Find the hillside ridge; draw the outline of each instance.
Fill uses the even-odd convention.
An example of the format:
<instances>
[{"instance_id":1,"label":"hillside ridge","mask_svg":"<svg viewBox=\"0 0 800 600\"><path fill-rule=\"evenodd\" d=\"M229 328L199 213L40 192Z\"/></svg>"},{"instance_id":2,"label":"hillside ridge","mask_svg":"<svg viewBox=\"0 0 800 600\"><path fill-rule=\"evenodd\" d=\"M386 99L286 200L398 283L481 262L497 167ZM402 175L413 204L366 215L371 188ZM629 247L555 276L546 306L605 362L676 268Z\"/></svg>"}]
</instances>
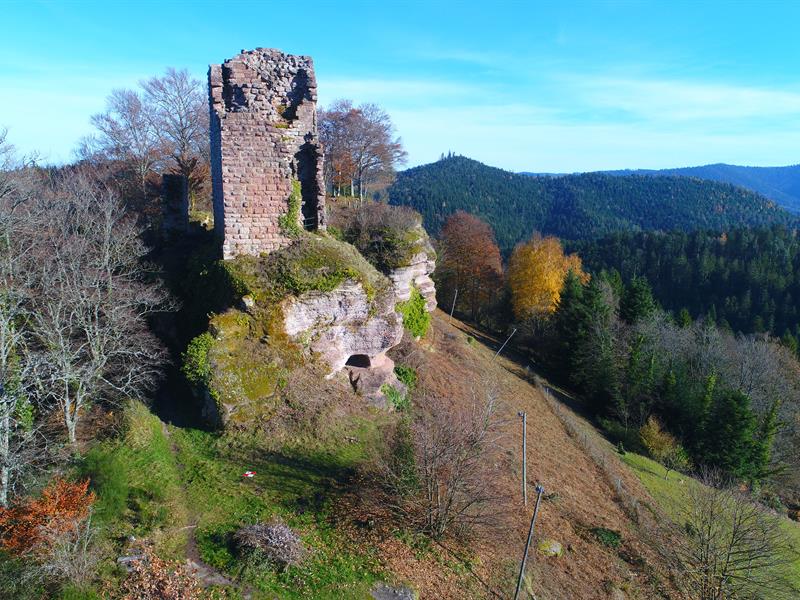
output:
<instances>
[{"instance_id":1,"label":"hillside ridge","mask_svg":"<svg viewBox=\"0 0 800 600\"><path fill-rule=\"evenodd\" d=\"M433 235L437 235L448 216L459 209L475 214L493 226L501 250L506 254L519 242L528 238L535 232L555 235L564 239L591 239L617 231L680 230L689 231L699 229L722 230L736 226L796 223L797 219L768 198L730 184L682 177L632 175L621 177L600 173L593 173L552 177L531 177L488 166L466 157L449 156L437 162L401 171L388 193L390 203L411 206L423 215L425 226Z\"/></svg>"},{"instance_id":2,"label":"hillside ridge","mask_svg":"<svg viewBox=\"0 0 800 600\"><path fill-rule=\"evenodd\" d=\"M714 163L705 165L660 169L627 169L599 171L599 173L615 176L637 175L648 176L666 175L671 176L692 177L705 180L729 183L753 191L773 200L784 208L793 212L800 212L800 164L766 167ZM521 172L521 174L533 176L560 176L560 174L548 173Z\"/></svg>"}]
</instances>

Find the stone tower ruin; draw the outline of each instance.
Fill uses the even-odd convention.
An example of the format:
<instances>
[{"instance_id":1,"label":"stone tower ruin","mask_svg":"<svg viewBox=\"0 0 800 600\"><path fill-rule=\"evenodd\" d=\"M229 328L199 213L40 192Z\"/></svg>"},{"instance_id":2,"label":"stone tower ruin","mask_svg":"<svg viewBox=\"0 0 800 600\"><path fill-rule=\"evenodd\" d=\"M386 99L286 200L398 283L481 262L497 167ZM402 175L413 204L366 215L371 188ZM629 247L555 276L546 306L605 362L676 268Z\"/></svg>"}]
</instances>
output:
<instances>
[{"instance_id":1,"label":"stone tower ruin","mask_svg":"<svg viewBox=\"0 0 800 600\"><path fill-rule=\"evenodd\" d=\"M223 257L227 259L243 254L256 255L281 248L292 241L291 230L300 226L310 231L325 229L322 152L318 137L316 112L317 86L311 57L286 54L274 49L258 48L250 51L244 51L220 65L211 65L209 69L209 87L212 185L215 231L222 241ZM292 189L297 187L299 181L300 199Z\"/></svg>"}]
</instances>

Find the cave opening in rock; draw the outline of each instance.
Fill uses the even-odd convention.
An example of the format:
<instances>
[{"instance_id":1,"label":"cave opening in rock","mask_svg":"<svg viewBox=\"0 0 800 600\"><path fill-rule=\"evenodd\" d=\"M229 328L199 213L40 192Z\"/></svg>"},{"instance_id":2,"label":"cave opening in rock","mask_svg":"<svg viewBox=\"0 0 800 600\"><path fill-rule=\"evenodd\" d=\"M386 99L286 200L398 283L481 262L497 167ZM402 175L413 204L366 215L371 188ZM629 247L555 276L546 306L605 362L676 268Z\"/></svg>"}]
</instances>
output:
<instances>
[{"instance_id":1,"label":"cave opening in rock","mask_svg":"<svg viewBox=\"0 0 800 600\"><path fill-rule=\"evenodd\" d=\"M346 366L365 368L369 368L371 366L371 362L369 356L364 354L355 354L350 356L346 362Z\"/></svg>"}]
</instances>

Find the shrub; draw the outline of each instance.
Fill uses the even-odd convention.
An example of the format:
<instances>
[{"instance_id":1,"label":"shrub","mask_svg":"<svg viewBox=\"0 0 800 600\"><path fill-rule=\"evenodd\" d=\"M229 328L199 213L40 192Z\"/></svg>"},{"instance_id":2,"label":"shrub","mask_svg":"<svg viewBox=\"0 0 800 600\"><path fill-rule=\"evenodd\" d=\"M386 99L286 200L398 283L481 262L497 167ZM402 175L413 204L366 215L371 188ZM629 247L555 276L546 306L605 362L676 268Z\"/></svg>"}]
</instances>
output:
<instances>
[{"instance_id":1,"label":"shrub","mask_svg":"<svg viewBox=\"0 0 800 600\"><path fill-rule=\"evenodd\" d=\"M397 377L409 390L413 390L416 385L418 377L415 369L412 367L404 365L396 365L394 369L395 374Z\"/></svg>"},{"instance_id":2,"label":"shrub","mask_svg":"<svg viewBox=\"0 0 800 600\"><path fill-rule=\"evenodd\" d=\"M418 338L424 336L430 324L430 315L427 310L425 298L419 292L416 288L412 288L409 300L396 304L396 310L403 316L403 325L414 337Z\"/></svg>"},{"instance_id":3,"label":"shrub","mask_svg":"<svg viewBox=\"0 0 800 600\"><path fill-rule=\"evenodd\" d=\"M406 413L398 423L389 442L386 453L382 458L384 464L382 469L392 494L401 499L411 497L419 491L420 480L417 472L415 454L415 448L410 418Z\"/></svg>"},{"instance_id":4,"label":"shrub","mask_svg":"<svg viewBox=\"0 0 800 600\"><path fill-rule=\"evenodd\" d=\"M410 402L407 395L401 393L398 389L393 386L388 384L381 385L381 391L387 398L394 408L399 411L406 411L410 406Z\"/></svg>"},{"instance_id":5,"label":"shrub","mask_svg":"<svg viewBox=\"0 0 800 600\"><path fill-rule=\"evenodd\" d=\"M211 373L211 369L208 358L209 352L214 342L214 339L209 332L205 332L190 341L186 351L182 355L182 371L188 381L192 384L198 386L202 386L208 383Z\"/></svg>"},{"instance_id":6,"label":"shrub","mask_svg":"<svg viewBox=\"0 0 800 600\"><path fill-rule=\"evenodd\" d=\"M590 531L601 544L607 547L613 548L617 548L621 545L622 537L620 533L614 530L601 527L593 527Z\"/></svg>"},{"instance_id":7,"label":"shrub","mask_svg":"<svg viewBox=\"0 0 800 600\"><path fill-rule=\"evenodd\" d=\"M661 423L652 415L639 431L641 442L652 458L666 467L665 479L671 470L684 470L689 468L690 462L688 455L682 446L667 432L662 430Z\"/></svg>"},{"instance_id":8,"label":"shrub","mask_svg":"<svg viewBox=\"0 0 800 600\"><path fill-rule=\"evenodd\" d=\"M28 498L20 505L5 509L0 509L0 548L18 555L31 553L46 554L51 548L52 542L59 534L72 531L87 519L92 505L95 499L95 494L88 491L89 479L79 483L68 482L62 479L54 479L43 491L40 498Z\"/></svg>"},{"instance_id":9,"label":"shrub","mask_svg":"<svg viewBox=\"0 0 800 600\"><path fill-rule=\"evenodd\" d=\"M234 534L234 540L240 552L253 558L262 559L281 570L289 566L298 564L304 557L306 552L302 539L290 528L279 521L269 525L257 524L242 528Z\"/></svg>"},{"instance_id":10,"label":"shrub","mask_svg":"<svg viewBox=\"0 0 800 600\"><path fill-rule=\"evenodd\" d=\"M599 422L602 428L610 442L618 447L622 446L626 451L630 451L642 454L646 454L647 450L644 446L641 439L639 430L634 427L626 427L618 421L604 418L600 418Z\"/></svg>"},{"instance_id":11,"label":"shrub","mask_svg":"<svg viewBox=\"0 0 800 600\"><path fill-rule=\"evenodd\" d=\"M485 399L476 394L472 407L454 413L452 405L442 398L430 395L420 402L420 409L413 419L406 417L401 422L382 464L382 478L389 491L397 500L398 507L409 523L435 539L440 539L448 532L454 532L458 535L468 535L478 528L495 525L501 497L493 486L494 476L489 452L496 447L501 434L495 408L496 399L493 393L487 392Z\"/></svg>"},{"instance_id":12,"label":"shrub","mask_svg":"<svg viewBox=\"0 0 800 600\"><path fill-rule=\"evenodd\" d=\"M300 236L303 232L303 228L300 223L300 212L302 199L301 184L297 179L292 179L292 189L288 201L288 208L287 213L280 215L278 219L278 224L280 228L287 236L295 238Z\"/></svg>"},{"instance_id":13,"label":"shrub","mask_svg":"<svg viewBox=\"0 0 800 600\"><path fill-rule=\"evenodd\" d=\"M412 258L421 251L426 250L426 235L421 226L421 216L409 207L394 206L378 202L368 202L356 207L350 208L338 207L332 214L333 227L339 231L343 239L356 247L363 256L381 272L386 273L394 269L408 265Z\"/></svg>"},{"instance_id":14,"label":"shrub","mask_svg":"<svg viewBox=\"0 0 800 600\"><path fill-rule=\"evenodd\" d=\"M4 553L0 553L0 598L7 598L17 600L40 600L48 596L36 564L26 558L22 558Z\"/></svg>"}]
</instances>

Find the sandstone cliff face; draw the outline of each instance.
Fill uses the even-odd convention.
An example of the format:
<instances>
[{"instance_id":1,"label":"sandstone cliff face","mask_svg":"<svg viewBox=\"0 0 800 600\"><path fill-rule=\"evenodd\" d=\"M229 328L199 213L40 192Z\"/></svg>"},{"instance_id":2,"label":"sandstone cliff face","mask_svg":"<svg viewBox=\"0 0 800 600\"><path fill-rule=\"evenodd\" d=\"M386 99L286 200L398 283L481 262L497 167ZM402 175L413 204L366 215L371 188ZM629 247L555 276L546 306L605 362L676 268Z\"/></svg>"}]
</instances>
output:
<instances>
[{"instance_id":1,"label":"sandstone cliff face","mask_svg":"<svg viewBox=\"0 0 800 600\"><path fill-rule=\"evenodd\" d=\"M326 361L334 372L342 369L353 355L363 355L374 358L398 343L402 336L402 320L394 310L394 303L388 295L370 302L361 284L349 281L330 292L310 292L288 300L284 306L284 323L287 334L294 337L309 336L309 347Z\"/></svg>"},{"instance_id":2,"label":"sandstone cliff face","mask_svg":"<svg viewBox=\"0 0 800 600\"><path fill-rule=\"evenodd\" d=\"M426 233L419 246L419 251L415 253L406 266L399 267L391 271L388 276L392 283L397 301L401 303L410 299L412 287L415 287L426 300L426 308L430 313L437 307L435 286L431 276L435 268L435 254Z\"/></svg>"},{"instance_id":3,"label":"sandstone cliff face","mask_svg":"<svg viewBox=\"0 0 800 600\"><path fill-rule=\"evenodd\" d=\"M385 384L400 386L394 373L394 363L385 355L386 351L399 343L403 334L402 318L395 311L395 299L393 290L389 288L378 293L377 297L370 299L362 284L354 281L348 281L329 292L310 292L286 300L283 306L284 326L287 334L294 339L301 342L330 366L329 378L345 368L354 388L377 403L384 404L385 400L381 387Z\"/></svg>"},{"instance_id":4,"label":"sandstone cliff face","mask_svg":"<svg viewBox=\"0 0 800 600\"><path fill-rule=\"evenodd\" d=\"M394 372L394 362L385 354L402 340L405 326L413 333L425 311L435 307L434 287L429 275L434 266L433 251L423 230L413 232L414 249L398 267L382 274L351 245L327 236L306 234L289 246L261 257L242 257L224 263L226 287L234 294L232 307L211 317L208 331L191 342L195 391L205 399L208 420L220 426L246 426L266 422L281 410L288 383L295 379L298 372L313 369L319 378L346 377L354 390L375 405L389 407L386 384L394 387L400 395L406 391Z\"/></svg>"}]
</instances>

